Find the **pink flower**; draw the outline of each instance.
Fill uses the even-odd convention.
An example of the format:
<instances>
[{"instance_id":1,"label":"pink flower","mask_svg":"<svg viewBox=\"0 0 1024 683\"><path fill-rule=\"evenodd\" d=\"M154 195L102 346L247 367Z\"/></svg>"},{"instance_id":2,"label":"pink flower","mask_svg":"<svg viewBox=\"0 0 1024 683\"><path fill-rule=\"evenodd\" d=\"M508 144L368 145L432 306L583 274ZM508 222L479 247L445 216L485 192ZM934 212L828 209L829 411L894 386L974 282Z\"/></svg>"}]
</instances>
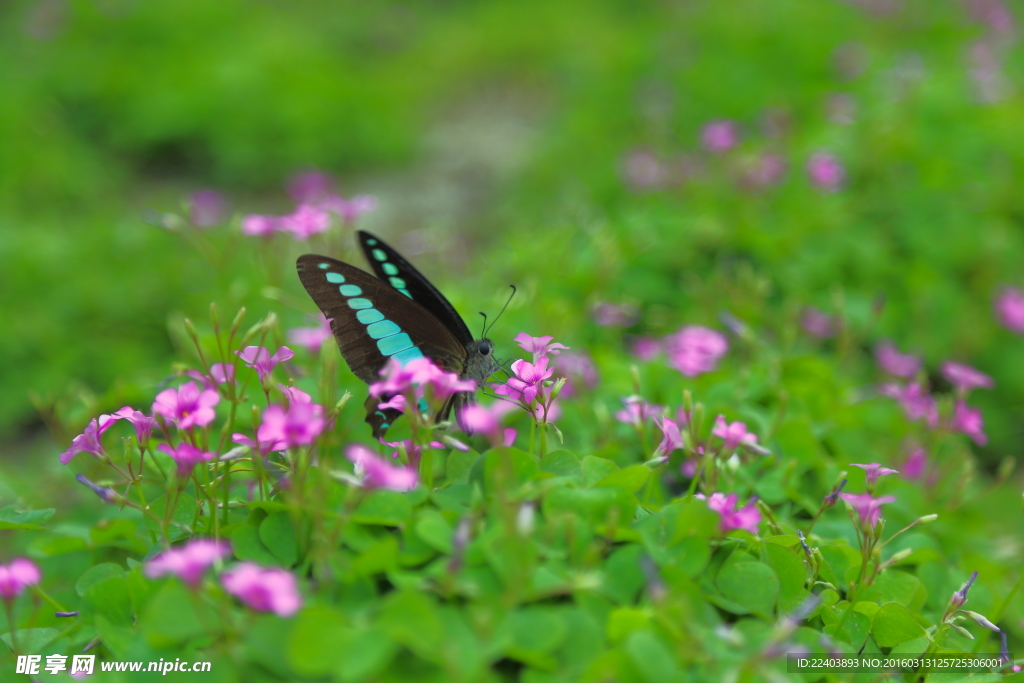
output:
<instances>
[{"instance_id":1,"label":"pink flower","mask_svg":"<svg viewBox=\"0 0 1024 683\"><path fill-rule=\"evenodd\" d=\"M363 478L363 485L368 489L381 488L386 488L399 491L408 491L414 489L418 484L418 474L414 469L394 466L379 458L369 449L360 444L353 444L346 449L345 455L355 465L356 473Z\"/></svg>"},{"instance_id":2,"label":"pink flower","mask_svg":"<svg viewBox=\"0 0 1024 683\"><path fill-rule=\"evenodd\" d=\"M655 420L661 417L665 414L665 407L655 404L651 404L641 397L637 396L629 396L621 399L625 409L617 411L615 415L616 420L623 423L631 425L636 428L640 427L648 420Z\"/></svg>"},{"instance_id":3,"label":"pink flower","mask_svg":"<svg viewBox=\"0 0 1024 683\"><path fill-rule=\"evenodd\" d=\"M941 366L941 372L946 379L957 388L959 393L964 394L975 388L991 389L994 385L994 380L989 376L967 365L951 361L946 361Z\"/></svg>"},{"instance_id":4,"label":"pink flower","mask_svg":"<svg viewBox=\"0 0 1024 683\"><path fill-rule=\"evenodd\" d=\"M716 367L718 362L728 349L728 339L720 332L703 326L691 325L682 328L677 332L665 338L668 365L678 370L685 376L690 377L713 371Z\"/></svg>"},{"instance_id":5,"label":"pink flower","mask_svg":"<svg viewBox=\"0 0 1024 683\"><path fill-rule=\"evenodd\" d=\"M103 457L104 452L101 440L102 434L119 418L109 415L103 415L90 421L81 435L75 437L69 449L60 455L60 462L65 465L69 463L72 458L79 453L87 453L99 458Z\"/></svg>"},{"instance_id":6,"label":"pink flower","mask_svg":"<svg viewBox=\"0 0 1024 683\"><path fill-rule=\"evenodd\" d=\"M785 173L787 164L783 156L771 153L763 153L752 161L743 174L742 181L746 186L758 189L764 188L774 185L780 181Z\"/></svg>"},{"instance_id":7,"label":"pink flower","mask_svg":"<svg viewBox=\"0 0 1024 683\"><path fill-rule=\"evenodd\" d=\"M193 226L201 228L215 226L223 221L228 210L228 205L223 195L215 190L206 189L196 191L190 194L188 199L189 215L190 222Z\"/></svg>"},{"instance_id":8,"label":"pink flower","mask_svg":"<svg viewBox=\"0 0 1024 683\"><path fill-rule=\"evenodd\" d=\"M429 358L417 358L403 364L395 359L389 360L380 373L384 381L372 383L369 390L371 395L390 398L398 394L413 393L417 399L423 398L427 387L431 387L434 397L440 399L461 391L474 391L476 387L475 380L460 380L457 374L443 371Z\"/></svg>"},{"instance_id":9,"label":"pink flower","mask_svg":"<svg viewBox=\"0 0 1024 683\"><path fill-rule=\"evenodd\" d=\"M919 382L915 382L904 385L894 382L890 382L881 386L880 391L883 395L896 399L903 408L907 419L915 421L923 418L931 429L937 427L939 419L937 407L934 399L929 393L927 386Z\"/></svg>"},{"instance_id":10,"label":"pink flower","mask_svg":"<svg viewBox=\"0 0 1024 683\"><path fill-rule=\"evenodd\" d=\"M234 350L236 354L245 362L247 367L253 368L257 371L261 384L265 383L267 379L277 365L292 358L294 354L288 347L282 346L271 356L266 348L258 346L248 346L243 351Z\"/></svg>"},{"instance_id":11,"label":"pink flower","mask_svg":"<svg viewBox=\"0 0 1024 683\"><path fill-rule=\"evenodd\" d=\"M41 574L37 566L31 561L25 558L16 558L7 565L0 565L0 597L5 601L9 602L24 591L26 587L40 583Z\"/></svg>"},{"instance_id":12,"label":"pink flower","mask_svg":"<svg viewBox=\"0 0 1024 683\"><path fill-rule=\"evenodd\" d=\"M498 402L488 408L477 404L471 404L464 407L459 416L459 423L473 433L481 433L490 440L493 447L504 446L511 446L514 442L517 430L510 428L502 430L500 418L503 413L503 409L498 407L503 402Z\"/></svg>"},{"instance_id":13,"label":"pink flower","mask_svg":"<svg viewBox=\"0 0 1024 683\"><path fill-rule=\"evenodd\" d=\"M802 310L800 323L802 328L813 336L821 339L830 338L835 336L835 320L834 316L829 315L814 307L807 306Z\"/></svg>"},{"instance_id":14,"label":"pink flower","mask_svg":"<svg viewBox=\"0 0 1024 683\"><path fill-rule=\"evenodd\" d=\"M257 428L256 433L257 439L255 442L247 436L241 433L235 433L231 436L233 442L246 446L264 456L271 452L283 451L287 449L288 445L287 441L272 434L276 429L275 427L269 427L265 422Z\"/></svg>"},{"instance_id":15,"label":"pink flower","mask_svg":"<svg viewBox=\"0 0 1024 683\"><path fill-rule=\"evenodd\" d=\"M840 125L851 125L857 120L857 103L853 96L848 93L837 93L829 96L826 102L826 113L829 120Z\"/></svg>"},{"instance_id":16,"label":"pink flower","mask_svg":"<svg viewBox=\"0 0 1024 683\"><path fill-rule=\"evenodd\" d=\"M651 337L637 337L633 342L631 352L635 357L644 362L650 362L661 353L661 342Z\"/></svg>"},{"instance_id":17,"label":"pink flower","mask_svg":"<svg viewBox=\"0 0 1024 683\"><path fill-rule=\"evenodd\" d=\"M999 295L995 303L996 314L999 321L1006 329L1019 334L1024 334L1024 290L1006 287Z\"/></svg>"},{"instance_id":18,"label":"pink flower","mask_svg":"<svg viewBox=\"0 0 1024 683\"><path fill-rule=\"evenodd\" d=\"M208 462L214 458L213 452L206 452L191 444L186 442L181 442L176 448L168 444L158 444L157 449L162 451L171 457L176 463L179 476L184 477L188 476L196 465L203 462Z\"/></svg>"},{"instance_id":19,"label":"pink flower","mask_svg":"<svg viewBox=\"0 0 1024 683\"><path fill-rule=\"evenodd\" d=\"M521 359L514 361L511 366L514 377L509 378L506 384L498 385L493 385L496 394L507 396L526 405L531 404L536 397L541 384L553 374L553 369L548 368L548 357L541 357L537 363L533 364Z\"/></svg>"},{"instance_id":20,"label":"pink flower","mask_svg":"<svg viewBox=\"0 0 1024 683\"><path fill-rule=\"evenodd\" d=\"M928 461L926 451L921 447L915 447L908 455L902 466L902 473L904 478L910 480L914 480L922 478L927 471Z\"/></svg>"},{"instance_id":21,"label":"pink flower","mask_svg":"<svg viewBox=\"0 0 1024 683\"><path fill-rule=\"evenodd\" d=\"M351 223L362 214L376 209L378 203L377 198L369 195L357 195L348 200L336 195L332 195L320 204L320 208L333 212L337 215L346 223Z\"/></svg>"},{"instance_id":22,"label":"pink flower","mask_svg":"<svg viewBox=\"0 0 1024 683\"><path fill-rule=\"evenodd\" d=\"M326 424L323 414L323 407L315 404L292 401L287 410L278 405L271 405L263 414L261 427L266 431L257 435L260 442L284 442L290 447L297 447L311 445L325 428Z\"/></svg>"},{"instance_id":23,"label":"pink flower","mask_svg":"<svg viewBox=\"0 0 1024 683\"><path fill-rule=\"evenodd\" d=\"M561 350L567 350L570 348L559 343L552 343L553 337L549 335L547 336L533 337L524 332L520 332L514 339L520 346L524 350L533 354L534 364L540 358L550 354L555 355L559 354Z\"/></svg>"},{"instance_id":24,"label":"pink flower","mask_svg":"<svg viewBox=\"0 0 1024 683\"><path fill-rule=\"evenodd\" d=\"M747 432L746 425L742 422L736 421L731 423L727 423L723 415L718 415L711 434L724 440L723 448L727 451L733 450L742 444L756 444L758 440L756 435Z\"/></svg>"},{"instance_id":25,"label":"pink flower","mask_svg":"<svg viewBox=\"0 0 1024 683\"><path fill-rule=\"evenodd\" d=\"M296 202L309 204L322 201L332 194L333 181L329 174L317 171L306 171L294 175L287 183L287 190L289 194Z\"/></svg>"},{"instance_id":26,"label":"pink flower","mask_svg":"<svg viewBox=\"0 0 1024 683\"><path fill-rule=\"evenodd\" d=\"M329 229L331 220L328 213L319 207L308 204L300 204L293 213L280 217L280 230L291 234L295 240L300 241L308 239L315 234L323 233Z\"/></svg>"},{"instance_id":27,"label":"pink flower","mask_svg":"<svg viewBox=\"0 0 1024 683\"><path fill-rule=\"evenodd\" d=\"M267 215L250 214L243 217L241 227L244 234L251 236L268 236L282 229L281 221L279 217Z\"/></svg>"},{"instance_id":28,"label":"pink flower","mask_svg":"<svg viewBox=\"0 0 1024 683\"><path fill-rule=\"evenodd\" d=\"M812 183L821 190L828 192L833 192L839 189L845 180L845 170L837 158L827 152L817 152L810 157L807 166L807 171Z\"/></svg>"},{"instance_id":29,"label":"pink flower","mask_svg":"<svg viewBox=\"0 0 1024 683\"><path fill-rule=\"evenodd\" d=\"M754 535L758 533L761 520L761 514L756 505L756 499L751 499L743 509L736 509L738 497L735 493L727 495L715 492L707 500L708 508L720 515L720 533L725 534L735 529L743 529Z\"/></svg>"},{"instance_id":30,"label":"pink flower","mask_svg":"<svg viewBox=\"0 0 1024 683\"><path fill-rule=\"evenodd\" d=\"M872 529L876 526L880 516L880 507L884 504L896 501L896 497L892 496L886 496L875 498L870 493L860 494L851 494L843 493L839 496L849 504L858 515L864 525Z\"/></svg>"},{"instance_id":31,"label":"pink flower","mask_svg":"<svg viewBox=\"0 0 1024 683\"><path fill-rule=\"evenodd\" d=\"M330 339L333 335L329 321L321 313L318 317L318 325L311 327L300 327L287 330L287 338L290 343L304 347L311 353L315 353L319 352L324 342Z\"/></svg>"},{"instance_id":32,"label":"pink flower","mask_svg":"<svg viewBox=\"0 0 1024 683\"><path fill-rule=\"evenodd\" d=\"M955 404L954 411L949 425L951 430L962 432L974 441L978 446L986 446L988 439L983 431L984 425L981 409L971 408L962 400L958 400Z\"/></svg>"},{"instance_id":33,"label":"pink flower","mask_svg":"<svg viewBox=\"0 0 1024 683\"><path fill-rule=\"evenodd\" d=\"M663 163L656 158L649 150L637 149L629 152L624 156L621 167L624 182L635 190L645 190L656 189L664 185L668 177L668 173Z\"/></svg>"},{"instance_id":34,"label":"pink flower","mask_svg":"<svg viewBox=\"0 0 1024 683\"><path fill-rule=\"evenodd\" d=\"M897 470L884 467L877 463L863 464L851 463L851 466L859 467L865 471L866 481L868 487L872 489L880 477L900 473Z\"/></svg>"},{"instance_id":35,"label":"pink flower","mask_svg":"<svg viewBox=\"0 0 1024 683\"><path fill-rule=\"evenodd\" d=\"M282 617L289 617L299 610L302 601L299 594L294 576L286 570L277 568L264 568L250 562L243 562L221 576L222 585L227 592L237 597L251 608L260 611L273 612Z\"/></svg>"},{"instance_id":36,"label":"pink flower","mask_svg":"<svg viewBox=\"0 0 1024 683\"><path fill-rule=\"evenodd\" d=\"M472 379L461 380L456 373L442 371L435 376L428 384L432 389L434 399L441 401L457 393L464 392L474 392L477 386L476 381Z\"/></svg>"},{"instance_id":37,"label":"pink flower","mask_svg":"<svg viewBox=\"0 0 1024 683\"><path fill-rule=\"evenodd\" d=\"M605 327L628 327L636 323L639 318L639 312L636 306L631 304L615 304L608 302L601 301L596 303L592 311L594 321L599 325Z\"/></svg>"},{"instance_id":38,"label":"pink flower","mask_svg":"<svg viewBox=\"0 0 1024 683\"><path fill-rule=\"evenodd\" d=\"M195 426L205 426L212 422L216 415L213 407L219 403L220 398L217 392L211 389L199 390L194 382L187 382L177 389L167 389L158 394L152 407L153 415L159 415L176 422L179 429L189 429Z\"/></svg>"},{"instance_id":39,"label":"pink flower","mask_svg":"<svg viewBox=\"0 0 1024 683\"><path fill-rule=\"evenodd\" d=\"M916 374L922 365L920 359L914 355L901 353L894 344L888 341L883 341L876 345L874 352L876 360L883 371L898 377L910 377Z\"/></svg>"},{"instance_id":40,"label":"pink flower","mask_svg":"<svg viewBox=\"0 0 1024 683\"><path fill-rule=\"evenodd\" d=\"M289 403L311 403L311 396L307 393L302 391L296 387L286 386L279 383L278 388L287 396Z\"/></svg>"},{"instance_id":41,"label":"pink flower","mask_svg":"<svg viewBox=\"0 0 1024 683\"><path fill-rule=\"evenodd\" d=\"M197 587L206 569L220 560L230 555L230 549L227 543L204 538L192 540L183 547L169 549L158 555L146 563L145 573L150 579L170 574L176 575L193 588Z\"/></svg>"},{"instance_id":42,"label":"pink flower","mask_svg":"<svg viewBox=\"0 0 1024 683\"><path fill-rule=\"evenodd\" d=\"M710 122L704 126L701 132L701 139L705 149L714 153L722 153L736 146L739 141L739 132L737 124L730 120L721 119Z\"/></svg>"},{"instance_id":43,"label":"pink flower","mask_svg":"<svg viewBox=\"0 0 1024 683\"><path fill-rule=\"evenodd\" d=\"M378 440L382 445L397 449L404 448L406 455L408 459L409 467L413 468L417 467L421 459L423 447L416 444L413 440L409 439L395 442L388 442L381 438ZM435 440L428 443L427 447L434 449L448 449L444 443ZM451 439L455 448L462 451L468 451L469 447L453 439ZM392 460L398 458L400 454L400 450L395 450L391 455Z\"/></svg>"},{"instance_id":44,"label":"pink flower","mask_svg":"<svg viewBox=\"0 0 1024 683\"><path fill-rule=\"evenodd\" d=\"M113 416L119 419L126 419L134 426L136 433L137 443L143 449L148 443L151 435L152 429L156 422L155 418L144 415L141 411L137 411L128 405L113 414Z\"/></svg>"},{"instance_id":45,"label":"pink flower","mask_svg":"<svg viewBox=\"0 0 1024 683\"><path fill-rule=\"evenodd\" d=\"M655 418L655 422L662 432L662 439L654 454L655 458L665 458L674 451L682 449L684 444L679 427L675 420L668 418Z\"/></svg>"},{"instance_id":46,"label":"pink flower","mask_svg":"<svg viewBox=\"0 0 1024 683\"><path fill-rule=\"evenodd\" d=\"M218 384L230 383L234 381L235 371L234 365L227 363L215 363L210 368L210 374L212 379Z\"/></svg>"},{"instance_id":47,"label":"pink flower","mask_svg":"<svg viewBox=\"0 0 1024 683\"><path fill-rule=\"evenodd\" d=\"M593 360L588 354L580 352L563 353L554 359L553 369L567 380L560 393L560 398L568 398L575 394L577 385L581 385L589 389L595 388L599 381L598 372Z\"/></svg>"}]
</instances>

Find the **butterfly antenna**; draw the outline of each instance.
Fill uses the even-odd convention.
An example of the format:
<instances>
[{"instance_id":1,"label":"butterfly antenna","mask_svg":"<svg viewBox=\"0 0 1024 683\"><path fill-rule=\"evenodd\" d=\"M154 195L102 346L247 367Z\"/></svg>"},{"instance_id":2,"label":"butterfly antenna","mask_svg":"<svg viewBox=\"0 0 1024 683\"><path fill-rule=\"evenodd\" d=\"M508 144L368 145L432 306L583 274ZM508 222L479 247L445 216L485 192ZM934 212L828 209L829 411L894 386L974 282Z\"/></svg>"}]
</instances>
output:
<instances>
[{"instance_id":1,"label":"butterfly antenna","mask_svg":"<svg viewBox=\"0 0 1024 683\"><path fill-rule=\"evenodd\" d=\"M491 323L490 327L494 327L493 326L505 311L516 293L517 289L515 286L510 284L512 291L507 300L505 304L499 313L494 319ZM486 337L487 333L490 328L485 327L483 336ZM486 322L486 316L485 319Z\"/></svg>"},{"instance_id":2,"label":"butterfly antenna","mask_svg":"<svg viewBox=\"0 0 1024 683\"><path fill-rule=\"evenodd\" d=\"M482 311L478 313L483 317L483 325L481 337L482 338L486 337L487 323L487 314Z\"/></svg>"}]
</instances>

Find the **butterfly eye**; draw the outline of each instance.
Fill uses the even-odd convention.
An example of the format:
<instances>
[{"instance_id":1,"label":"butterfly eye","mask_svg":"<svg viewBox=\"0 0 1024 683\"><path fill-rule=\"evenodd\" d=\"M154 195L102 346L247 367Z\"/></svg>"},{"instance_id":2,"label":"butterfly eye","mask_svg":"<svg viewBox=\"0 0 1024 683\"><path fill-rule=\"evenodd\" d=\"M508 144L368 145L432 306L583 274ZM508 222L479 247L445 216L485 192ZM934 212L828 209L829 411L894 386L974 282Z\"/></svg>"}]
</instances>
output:
<instances>
[{"instance_id":1,"label":"butterfly eye","mask_svg":"<svg viewBox=\"0 0 1024 683\"><path fill-rule=\"evenodd\" d=\"M489 341L485 341L480 343L478 350L481 355L485 356L490 355L492 349L492 345Z\"/></svg>"}]
</instances>

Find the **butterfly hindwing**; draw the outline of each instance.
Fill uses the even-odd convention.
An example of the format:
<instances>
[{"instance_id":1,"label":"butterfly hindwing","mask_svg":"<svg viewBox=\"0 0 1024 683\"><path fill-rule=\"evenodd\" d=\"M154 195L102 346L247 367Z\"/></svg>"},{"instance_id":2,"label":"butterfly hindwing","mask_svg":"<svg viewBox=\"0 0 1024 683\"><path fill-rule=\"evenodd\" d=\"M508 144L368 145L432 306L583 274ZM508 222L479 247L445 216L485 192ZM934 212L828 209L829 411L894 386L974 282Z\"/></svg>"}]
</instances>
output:
<instances>
[{"instance_id":1,"label":"butterfly hindwing","mask_svg":"<svg viewBox=\"0 0 1024 683\"><path fill-rule=\"evenodd\" d=\"M301 282L314 301L331 323L331 328L344 358L355 375L367 383L379 381L379 372L391 357L404 363L415 358L426 356L456 372L461 372L466 358L466 348L452 332L426 308L388 284L353 266L330 258L311 254L299 257L297 267Z\"/></svg>"},{"instance_id":2,"label":"butterfly hindwing","mask_svg":"<svg viewBox=\"0 0 1024 683\"><path fill-rule=\"evenodd\" d=\"M467 348L473 341L473 337L461 317L443 295L413 266L396 251L377 237L364 231L357 231L358 240L366 258L377 276L401 293L424 307L446 326L449 331Z\"/></svg>"}]
</instances>

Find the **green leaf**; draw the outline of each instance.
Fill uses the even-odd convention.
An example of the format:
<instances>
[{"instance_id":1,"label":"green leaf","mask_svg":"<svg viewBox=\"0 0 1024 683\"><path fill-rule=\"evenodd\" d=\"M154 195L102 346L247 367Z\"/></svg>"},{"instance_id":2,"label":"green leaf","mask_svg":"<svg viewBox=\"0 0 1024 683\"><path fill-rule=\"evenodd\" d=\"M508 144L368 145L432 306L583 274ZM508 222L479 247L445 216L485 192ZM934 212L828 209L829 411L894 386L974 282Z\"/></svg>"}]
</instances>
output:
<instances>
[{"instance_id":1,"label":"green leaf","mask_svg":"<svg viewBox=\"0 0 1024 683\"><path fill-rule=\"evenodd\" d=\"M48 645L58 638L61 632L60 630L53 628L30 628L17 630L17 643L22 654L35 654L39 653ZM0 636L0 641L4 642L9 649L13 650L10 632ZM3 664L6 668L7 663Z\"/></svg>"},{"instance_id":2,"label":"green leaf","mask_svg":"<svg viewBox=\"0 0 1024 683\"><path fill-rule=\"evenodd\" d=\"M582 459L581 469L583 486L588 488L617 471L619 467L616 463L610 460L592 455L588 455Z\"/></svg>"},{"instance_id":3,"label":"green leaf","mask_svg":"<svg viewBox=\"0 0 1024 683\"><path fill-rule=\"evenodd\" d=\"M320 606L312 606L302 610L296 615L294 624L287 639L287 656L288 664L293 671L301 677L316 678L328 675L341 662L336 645L348 637L351 630L343 616L328 607Z\"/></svg>"},{"instance_id":4,"label":"green leaf","mask_svg":"<svg viewBox=\"0 0 1024 683\"><path fill-rule=\"evenodd\" d=\"M605 563L603 569L603 580L600 588L601 592L619 603L627 604L632 603L644 584L644 577L640 563L640 558L643 552L642 548L636 544L629 544L616 549Z\"/></svg>"},{"instance_id":5,"label":"green leaf","mask_svg":"<svg viewBox=\"0 0 1024 683\"><path fill-rule=\"evenodd\" d=\"M383 630L394 640L404 645L421 657L431 662L440 663L443 640L443 634L437 608L431 599L425 594L411 591L397 591L390 594L385 600L376 625Z\"/></svg>"},{"instance_id":6,"label":"green leaf","mask_svg":"<svg viewBox=\"0 0 1024 683\"><path fill-rule=\"evenodd\" d=\"M652 616L649 610L627 607L615 610L609 615L606 628L608 639L614 643L620 642L635 631L645 628L651 623Z\"/></svg>"},{"instance_id":7,"label":"green leaf","mask_svg":"<svg viewBox=\"0 0 1024 683\"><path fill-rule=\"evenodd\" d=\"M198 506L195 499L185 492L178 494L175 506L167 525L168 540L174 541L193 535L192 525L197 513ZM159 520L164 519L167 502L167 495L162 495L149 503L147 510ZM146 514L143 518L144 522L149 529L157 533L158 537L162 538L161 523Z\"/></svg>"},{"instance_id":8,"label":"green leaf","mask_svg":"<svg viewBox=\"0 0 1024 683\"><path fill-rule=\"evenodd\" d=\"M540 470L554 475L560 477L567 477L579 482L582 475L582 464L580 458L572 452L565 450L557 450L548 454L540 463Z\"/></svg>"},{"instance_id":9,"label":"green leaf","mask_svg":"<svg viewBox=\"0 0 1024 683\"><path fill-rule=\"evenodd\" d=\"M452 552L454 531L444 516L434 510L425 510L418 518L415 525L415 532L422 541L435 550L447 554Z\"/></svg>"},{"instance_id":10,"label":"green leaf","mask_svg":"<svg viewBox=\"0 0 1024 683\"><path fill-rule=\"evenodd\" d=\"M71 536L51 538L42 537L33 542L30 547L33 555L43 557L52 557L79 551L88 550L89 548L87 541L79 537Z\"/></svg>"},{"instance_id":11,"label":"green leaf","mask_svg":"<svg viewBox=\"0 0 1024 683\"><path fill-rule=\"evenodd\" d=\"M366 525L399 526L407 522L412 514L412 506L408 499L401 493L385 489L378 489L368 493L351 517L352 521Z\"/></svg>"},{"instance_id":12,"label":"green leaf","mask_svg":"<svg viewBox=\"0 0 1024 683\"><path fill-rule=\"evenodd\" d=\"M91 543L94 547L118 547L142 555L146 553L148 545L139 538L137 525L135 521L128 519L105 519L97 523L89 532Z\"/></svg>"},{"instance_id":13,"label":"green leaf","mask_svg":"<svg viewBox=\"0 0 1024 683\"><path fill-rule=\"evenodd\" d=\"M385 537L380 541L360 554L353 563L353 569L362 576L370 576L396 569L398 562L399 549L397 539L390 535Z\"/></svg>"},{"instance_id":14,"label":"green leaf","mask_svg":"<svg viewBox=\"0 0 1024 683\"><path fill-rule=\"evenodd\" d=\"M207 634L209 629L210 635L220 632L220 617L197 596L191 595L181 583L175 580L167 580L157 593L148 602L140 620L140 629L149 644L157 648L167 648L193 640ZM197 614L197 609L202 612L201 616Z\"/></svg>"},{"instance_id":15,"label":"green leaf","mask_svg":"<svg viewBox=\"0 0 1024 683\"><path fill-rule=\"evenodd\" d=\"M282 619L276 615L255 615L241 634L245 641L245 655L248 661L259 664L278 675L279 680L291 681L296 677L288 666L288 648L290 631L296 621ZM263 681L274 680L262 677Z\"/></svg>"},{"instance_id":16,"label":"green leaf","mask_svg":"<svg viewBox=\"0 0 1024 683\"><path fill-rule=\"evenodd\" d=\"M919 579L915 576L906 572L893 569L889 569L877 576L869 588L860 595L860 599L873 601L882 604L894 602L904 605L913 612L919 611L927 599L927 593Z\"/></svg>"},{"instance_id":17,"label":"green leaf","mask_svg":"<svg viewBox=\"0 0 1024 683\"><path fill-rule=\"evenodd\" d=\"M871 622L871 634L876 642L881 647L892 647L913 639L925 635L925 631L917 621L912 612L902 605L895 602L890 602L881 606Z\"/></svg>"},{"instance_id":18,"label":"green leaf","mask_svg":"<svg viewBox=\"0 0 1024 683\"><path fill-rule=\"evenodd\" d=\"M83 602L90 607L93 613L106 619L111 625L119 627L131 627L133 623L133 611L128 586L126 579L120 576L110 576L91 585L85 594Z\"/></svg>"},{"instance_id":19,"label":"green leaf","mask_svg":"<svg viewBox=\"0 0 1024 683\"><path fill-rule=\"evenodd\" d=\"M273 565L277 563L277 559L263 543L259 537L259 532L257 528L248 524L244 524L237 528L231 536L231 546L235 557L241 560L254 562L264 565Z\"/></svg>"},{"instance_id":20,"label":"green leaf","mask_svg":"<svg viewBox=\"0 0 1024 683\"><path fill-rule=\"evenodd\" d=\"M335 677L343 683L352 683L365 680L382 672L400 648L384 631L376 628L362 630L350 630L330 647L335 651L338 664L334 670Z\"/></svg>"},{"instance_id":21,"label":"green leaf","mask_svg":"<svg viewBox=\"0 0 1024 683\"><path fill-rule=\"evenodd\" d=\"M508 491L514 490L524 483L533 480L539 471L539 465L535 456L520 450L509 447L499 447L486 452L474 466L469 479L469 483L480 482L483 486L485 491L503 490Z\"/></svg>"},{"instance_id":22,"label":"green leaf","mask_svg":"<svg viewBox=\"0 0 1024 683\"><path fill-rule=\"evenodd\" d=\"M102 614L97 613L95 617L95 626L97 635L102 639L103 646L109 650L117 659L125 659L135 640L134 624L127 623L114 624Z\"/></svg>"},{"instance_id":23,"label":"green leaf","mask_svg":"<svg viewBox=\"0 0 1024 683\"><path fill-rule=\"evenodd\" d=\"M779 582L778 608L780 615L791 612L801 605L809 596L809 592L805 587L807 575L807 569L801 556L795 551L773 543L763 543L762 548L762 559L773 571Z\"/></svg>"},{"instance_id":24,"label":"green leaf","mask_svg":"<svg viewBox=\"0 0 1024 683\"><path fill-rule=\"evenodd\" d=\"M286 567L293 567L298 562L298 544L297 535L290 515L285 512L275 512L263 520L259 527L259 538L276 560L275 564L280 564Z\"/></svg>"},{"instance_id":25,"label":"green leaf","mask_svg":"<svg viewBox=\"0 0 1024 683\"><path fill-rule=\"evenodd\" d=\"M466 483L473 465L481 456L474 451L465 451L452 450L448 455L446 463L446 476L449 483Z\"/></svg>"},{"instance_id":26,"label":"green leaf","mask_svg":"<svg viewBox=\"0 0 1024 683\"><path fill-rule=\"evenodd\" d=\"M55 513L55 507L41 510L18 510L15 505L0 508L0 530L12 529L43 530L47 528L41 525Z\"/></svg>"},{"instance_id":27,"label":"green leaf","mask_svg":"<svg viewBox=\"0 0 1024 683\"><path fill-rule=\"evenodd\" d=\"M637 502L633 495L618 487L608 488L606 487L580 490L561 487L548 491L543 502L543 510L546 518L564 514L581 517L593 524L615 524L621 527L627 526L633 521Z\"/></svg>"},{"instance_id":28,"label":"green leaf","mask_svg":"<svg viewBox=\"0 0 1024 683\"><path fill-rule=\"evenodd\" d=\"M662 641L649 631L644 630L632 633L625 644L625 650L631 663L645 683L662 683L681 680L681 671L671 651Z\"/></svg>"},{"instance_id":29,"label":"green leaf","mask_svg":"<svg viewBox=\"0 0 1024 683\"><path fill-rule=\"evenodd\" d=\"M84 572L75 584L75 589L79 596L84 596L90 587L97 583L111 577L119 577L123 578L125 575L124 570L118 565L111 563L102 563L91 567Z\"/></svg>"},{"instance_id":30,"label":"green leaf","mask_svg":"<svg viewBox=\"0 0 1024 683\"><path fill-rule=\"evenodd\" d=\"M562 644L566 635L566 628L564 623L557 613L550 608L537 606L519 609L509 614L505 626L510 633L512 646L521 651L540 653L551 653Z\"/></svg>"},{"instance_id":31,"label":"green leaf","mask_svg":"<svg viewBox=\"0 0 1024 683\"><path fill-rule=\"evenodd\" d=\"M676 543L685 538L693 536L705 539L709 539L718 535L720 519L719 515L708 508L705 501L694 498L681 501L670 506L676 511L676 518L674 522L674 529L669 545Z\"/></svg>"},{"instance_id":32,"label":"green leaf","mask_svg":"<svg viewBox=\"0 0 1024 683\"><path fill-rule=\"evenodd\" d=\"M718 574L716 584L724 597L744 607L747 611L767 618L773 613L779 590L779 581L770 567L762 563L738 561L727 564Z\"/></svg>"},{"instance_id":33,"label":"green leaf","mask_svg":"<svg viewBox=\"0 0 1024 683\"><path fill-rule=\"evenodd\" d=\"M652 471L644 465L636 465L619 470L603 478L592 486L597 487L616 487L621 488L631 493L635 493L639 491L647 481Z\"/></svg>"}]
</instances>

